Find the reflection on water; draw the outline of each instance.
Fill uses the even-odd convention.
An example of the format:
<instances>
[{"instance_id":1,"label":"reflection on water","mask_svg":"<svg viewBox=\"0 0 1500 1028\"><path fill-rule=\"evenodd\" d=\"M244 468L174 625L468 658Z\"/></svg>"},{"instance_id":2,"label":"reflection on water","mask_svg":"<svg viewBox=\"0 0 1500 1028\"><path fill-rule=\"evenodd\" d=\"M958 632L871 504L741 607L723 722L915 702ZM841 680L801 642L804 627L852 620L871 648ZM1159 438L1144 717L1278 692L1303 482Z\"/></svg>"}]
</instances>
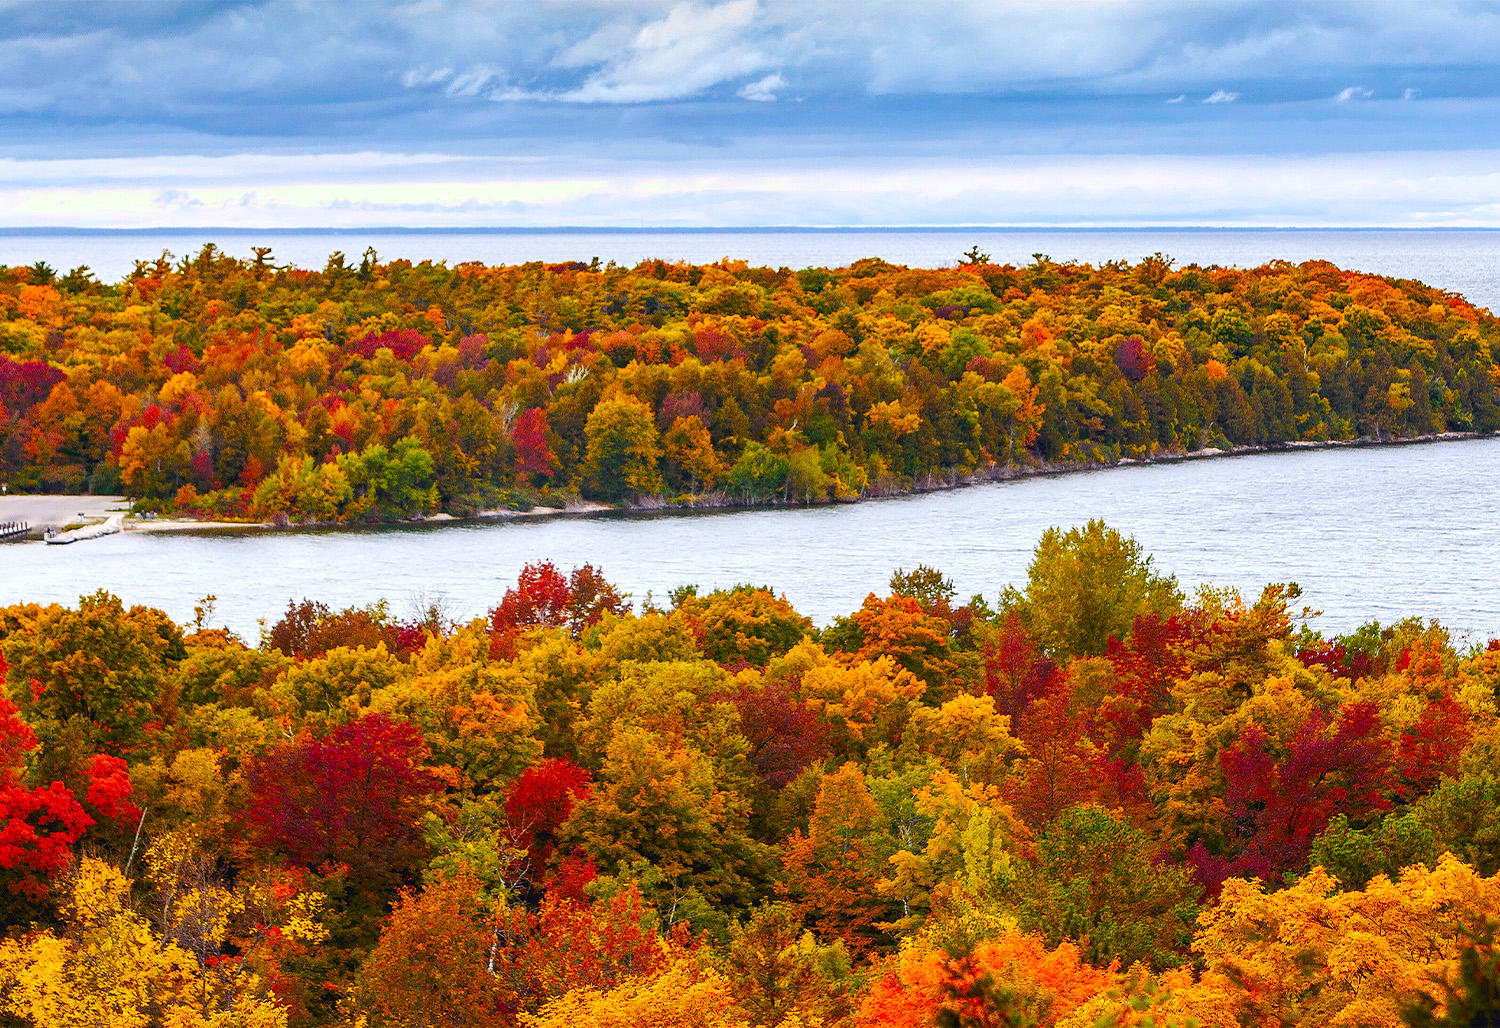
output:
<instances>
[{"instance_id":1,"label":"reflection on water","mask_svg":"<svg viewBox=\"0 0 1500 1028\"><path fill-rule=\"evenodd\" d=\"M893 569L924 563L947 572L963 597L980 592L993 602L1004 585L1023 581L1035 541L1049 525L1071 526L1097 516L1133 536L1187 587L1208 581L1253 593L1269 581L1296 580L1325 631L1344 631L1372 618L1432 617L1479 640L1500 631L1500 438L1394 447L1320 450L1124 468L988 485L928 495L813 509L640 516L611 515L353 531L304 531L178 535L131 533L66 547L11 543L0 548L0 601L69 602L100 587L187 620L198 597L215 593L221 620L253 642L259 618L274 621L290 599L314 598L339 607L387 598L398 615L419 595L444 598L454 616L476 616L495 603L526 561L550 558L563 567L593 562L638 601L687 582L710 588L745 582L772 585L820 623L854 609L870 591L883 591Z\"/></svg>"}]
</instances>

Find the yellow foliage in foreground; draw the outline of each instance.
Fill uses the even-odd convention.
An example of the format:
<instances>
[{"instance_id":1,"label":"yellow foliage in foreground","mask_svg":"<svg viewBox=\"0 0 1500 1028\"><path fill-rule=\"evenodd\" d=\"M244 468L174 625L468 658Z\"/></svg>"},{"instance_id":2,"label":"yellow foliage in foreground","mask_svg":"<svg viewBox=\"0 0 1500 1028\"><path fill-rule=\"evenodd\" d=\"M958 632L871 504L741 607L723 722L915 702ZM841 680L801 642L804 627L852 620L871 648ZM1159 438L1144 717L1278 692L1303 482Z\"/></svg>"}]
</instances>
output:
<instances>
[{"instance_id":1,"label":"yellow foliage in foreground","mask_svg":"<svg viewBox=\"0 0 1500 1028\"><path fill-rule=\"evenodd\" d=\"M744 1022L729 1019L728 1013L733 1003L728 980L696 954L679 954L658 976L632 979L611 991L575 990L545 1005L536 1015L521 1015L522 1028L718 1028Z\"/></svg>"},{"instance_id":2,"label":"yellow foliage in foreground","mask_svg":"<svg viewBox=\"0 0 1500 1028\"><path fill-rule=\"evenodd\" d=\"M1185 1023L1190 1017L1204 1028L1323 1028L1401 1028L1400 1006L1420 992L1442 994L1438 980L1454 981L1464 940L1463 929L1477 918L1500 913L1500 875L1484 878L1448 853L1431 870L1419 865L1405 869L1396 881L1379 875L1362 891L1339 891L1337 880L1318 867L1285 891L1267 892L1258 880L1232 879L1226 883L1218 905L1203 913L1194 947L1206 966L1200 976L1187 969L1164 972L1156 980L1152 1014L1159 1023ZM1090 1004L1090 1014L1115 1008L1120 1024L1136 1023L1118 1001Z\"/></svg>"},{"instance_id":3,"label":"yellow foliage in foreground","mask_svg":"<svg viewBox=\"0 0 1500 1028\"><path fill-rule=\"evenodd\" d=\"M288 1012L269 998L258 976L232 961L220 961L211 975L194 954L173 941L161 939L143 917L129 907L130 883L118 870L97 859L82 860L65 913L69 930L63 938L47 930L0 942L0 1011L41 1028L286 1028Z\"/></svg>"}]
</instances>

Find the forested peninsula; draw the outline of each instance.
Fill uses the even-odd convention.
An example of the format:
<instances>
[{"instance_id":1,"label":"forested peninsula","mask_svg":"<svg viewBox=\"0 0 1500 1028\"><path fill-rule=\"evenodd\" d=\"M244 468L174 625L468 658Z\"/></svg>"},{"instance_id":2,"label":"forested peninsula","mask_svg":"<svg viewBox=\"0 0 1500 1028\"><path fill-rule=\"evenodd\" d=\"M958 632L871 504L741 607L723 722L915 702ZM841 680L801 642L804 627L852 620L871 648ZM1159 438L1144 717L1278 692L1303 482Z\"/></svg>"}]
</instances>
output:
<instances>
[{"instance_id":1,"label":"forested peninsula","mask_svg":"<svg viewBox=\"0 0 1500 1028\"><path fill-rule=\"evenodd\" d=\"M120 284L102 284L83 267L62 276L44 264L0 270L0 480L13 492L125 492L141 509L207 518L321 522L382 520L593 502L632 506L815 503L848 500L1042 467L1056 469L1212 449L1326 440L1387 439L1500 429L1500 325L1490 313L1440 289L1309 262L1244 270L1177 266L1162 255L1094 267L1037 257L1026 267L993 264L975 249L951 269L915 269L866 258L842 269L751 268L744 262L486 266L332 257L321 272L280 266L267 249L244 261L207 246L190 259L142 261Z\"/></svg>"},{"instance_id":2,"label":"forested peninsula","mask_svg":"<svg viewBox=\"0 0 1500 1028\"><path fill-rule=\"evenodd\" d=\"M1188 596L1134 544L1098 521L1041 538L1026 580L990 604L961 600L940 572L916 566L821 631L771 589L673 590L670 607L631 606L596 568L533 564L475 621L296 602L250 646L216 625L210 597L187 625L100 591L70 606L22 604L0 609L0 1019L46 1028L94 1025L188 1028L927 1028L938 1026L1305 1028L1494 1024L1500 975L1494 932L1500 913L1500 642L1463 642L1418 618L1324 638L1288 584L1250 598L1205 587Z\"/></svg>"}]
</instances>

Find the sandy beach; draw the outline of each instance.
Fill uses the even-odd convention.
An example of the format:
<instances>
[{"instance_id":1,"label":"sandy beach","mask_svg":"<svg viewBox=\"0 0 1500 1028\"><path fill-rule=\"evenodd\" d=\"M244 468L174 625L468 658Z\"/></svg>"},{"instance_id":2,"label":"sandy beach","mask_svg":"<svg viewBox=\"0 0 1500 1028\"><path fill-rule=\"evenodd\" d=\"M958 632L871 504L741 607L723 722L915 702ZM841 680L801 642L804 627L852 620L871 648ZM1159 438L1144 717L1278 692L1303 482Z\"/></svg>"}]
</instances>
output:
<instances>
[{"instance_id":1,"label":"sandy beach","mask_svg":"<svg viewBox=\"0 0 1500 1028\"><path fill-rule=\"evenodd\" d=\"M129 509L129 502L121 496L9 494L0 496L0 522L27 522L38 535L47 528L60 528L66 525L102 521L112 513L120 513Z\"/></svg>"},{"instance_id":2,"label":"sandy beach","mask_svg":"<svg viewBox=\"0 0 1500 1028\"><path fill-rule=\"evenodd\" d=\"M127 512L131 505L125 497L72 494L12 494L0 496L0 523L25 522L31 527L27 538L40 538L48 528L60 529L68 525L90 524L104 521L112 514ZM125 531L167 532L197 530L250 529L269 527L259 522L215 522L184 518L145 519L127 516L124 523Z\"/></svg>"}]
</instances>

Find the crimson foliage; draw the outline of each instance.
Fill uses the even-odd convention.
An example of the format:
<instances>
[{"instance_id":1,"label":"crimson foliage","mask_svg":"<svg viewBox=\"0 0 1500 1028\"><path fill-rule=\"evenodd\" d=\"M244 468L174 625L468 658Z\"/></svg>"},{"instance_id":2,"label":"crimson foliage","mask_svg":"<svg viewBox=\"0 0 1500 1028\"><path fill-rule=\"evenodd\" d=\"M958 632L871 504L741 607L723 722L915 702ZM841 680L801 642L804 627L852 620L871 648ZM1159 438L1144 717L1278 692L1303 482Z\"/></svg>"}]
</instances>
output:
<instances>
[{"instance_id":1,"label":"crimson foliage","mask_svg":"<svg viewBox=\"0 0 1500 1028\"><path fill-rule=\"evenodd\" d=\"M571 814L575 801L588 798L590 791L590 773L565 758L545 760L525 770L512 786L504 804L513 845L528 852L529 877L536 884L554 849L556 831Z\"/></svg>"},{"instance_id":2,"label":"crimson foliage","mask_svg":"<svg viewBox=\"0 0 1500 1028\"><path fill-rule=\"evenodd\" d=\"M547 441L548 423L545 411L540 408L529 408L518 416L512 427L512 437L515 448L517 468L521 473L551 477L559 465Z\"/></svg>"},{"instance_id":3,"label":"crimson foliage","mask_svg":"<svg viewBox=\"0 0 1500 1028\"><path fill-rule=\"evenodd\" d=\"M1452 773L1473 735L1473 727L1464 708L1446 691L1427 704L1417 722L1401 736L1397 755L1396 792L1404 800L1409 802L1433 790L1444 775Z\"/></svg>"},{"instance_id":4,"label":"crimson foliage","mask_svg":"<svg viewBox=\"0 0 1500 1028\"><path fill-rule=\"evenodd\" d=\"M47 895L45 879L66 867L71 858L71 849L94 822L67 787L57 781L43 788L28 789L21 778L21 768L25 755L37 747L36 736L18 715L16 705L0 697L0 869L6 870L5 881L11 892L35 899ZM0 657L0 670L5 664Z\"/></svg>"},{"instance_id":5,"label":"crimson foliage","mask_svg":"<svg viewBox=\"0 0 1500 1028\"><path fill-rule=\"evenodd\" d=\"M129 800L132 790L124 759L99 753L91 757L86 767L86 805L60 780L31 789L24 780L25 759L39 744L35 734L11 701L0 697L0 869L7 873L1 878L11 893L35 900L48 895L47 880L70 865L73 848L100 817L133 821L141 812ZM7 669L5 658L0 654L0 681L4 680Z\"/></svg>"},{"instance_id":6,"label":"crimson foliage","mask_svg":"<svg viewBox=\"0 0 1500 1028\"><path fill-rule=\"evenodd\" d=\"M742 687L728 697L740 713L742 731L750 745L750 758L764 781L773 788L779 789L791 783L805 768L829 755L827 723L816 712L781 685L772 682L761 689Z\"/></svg>"},{"instance_id":7,"label":"crimson foliage","mask_svg":"<svg viewBox=\"0 0 1500 1028\"><path fill-rule=\"evenodd\" d=\"M1131 336L1122 339L1117 343L1114 352L1114 358L1116 365L1124 376L1133 383L1141 381L1155 369L1155 360L1139 336Z\"/></svg>"},{"instance_id":8,"label":"crimson foliage","mask_svg":"<svg viewBox=\"0 0 1500 1028\"><path fill-rule=\"evenodd\" d=\"M1318 640L1318 642L1300 649L1296 657L1307 667L1321 666L1336 677L1348 678L1352 681L1368 676L1373 670L1373 661L1367 653L1359 650L1349 652L1343 643L1329 640Z\"/></svg>"},{"instance_id":9,"label":"crimson foliage","mask_svg":"<svg viewBox=\"0 0 1500 1028\"><path fill-rule=\"evenodd\" d=\"M1226 779L1226 802L1234 829L1230 856L1211 856L1200 841L1190 855L1202 883L1215 893L1228 876L1257 876L1268 880L1304 865L1314 839L1338 812L1356 819L1389 806L1381 791L1392 758L1382 731L1377 704L1368 700L1345 705L1335 727L1327 715L1315 714L1299 727L1283 759L1277 762L1265 733L1255 724L1243 730L1236 744L1222 751L1219 762Z\"/></svg>"},{"instance_id":10,"label":"crimson foliage","mask_svg":"<svg viewBox=\"0 0 1500 1028\"><path fill-rule=\"evenodd\" d=\"M1028 637L1017 614L1009 614L997 634L983 645L987 693L995 700L997 712L1010 716L1013 731L1018 730L1031 703L1047 691L1058 671L1057 665L1037 650Z\"/></svg>"},{"instance_id":11,"label":"crimson foliage","mask_svg":"<svg viewBox=\"0 0 1500 1028\"><path fill-rule=\"evenodd\" d=\"M599 570L587 564L573 570L569 578L564 578L551 561L528 563L520 573L516 586L507 590L501 603L490 611L491 653L497 657L513 655L516 638L527 629L539 627L566 628L575 638L586 628L598 622L605 613L622 613L629 607L620 593L606 581Z\"/></svg>"},{"instance_id":12,"label":"crimson foliage","mask_svg":"<svg viewBox=\"0 0 1500 1028\"><path fill-rule=\"evenodd\" d=\"M43 360L27 361L16 361L4 354L0 354L0 407L23 411L46 397L54 385L66 377L65 373Z\"/></svg>"},{"instance_id":13,"label":"crimson foliage","mask_svg":"<svg viewBox=\"0 0 1500 1028\"><path fill-rule=\"evenodd\" d=\"M340 727L322 738L302 737L251 762L249 769L249 821L259 844L281 851L290 864L315 867L330 861L347 865L354 881L380 882L412 866L421 855L417 821L424 798L437 789L437 781L419 764L426 751L418 729L374 713Z\"/></svg>"}]
</instances>

